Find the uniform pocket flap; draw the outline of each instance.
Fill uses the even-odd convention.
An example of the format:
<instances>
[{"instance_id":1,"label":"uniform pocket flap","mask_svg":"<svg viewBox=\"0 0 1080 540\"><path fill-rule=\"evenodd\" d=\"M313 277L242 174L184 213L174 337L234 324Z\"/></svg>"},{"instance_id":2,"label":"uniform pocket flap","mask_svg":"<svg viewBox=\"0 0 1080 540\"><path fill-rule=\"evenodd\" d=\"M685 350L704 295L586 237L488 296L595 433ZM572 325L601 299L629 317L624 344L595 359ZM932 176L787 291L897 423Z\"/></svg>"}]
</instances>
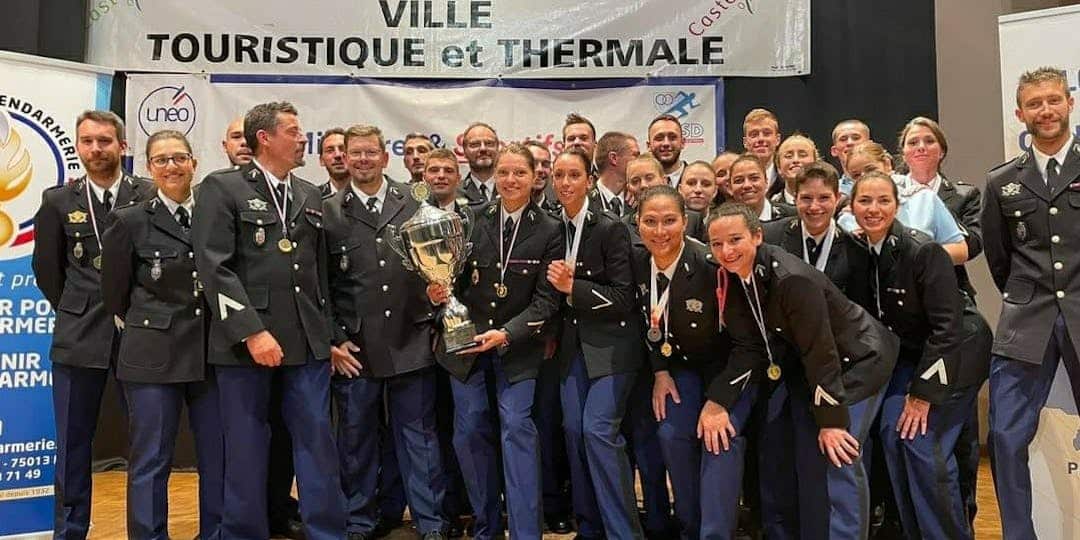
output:
<instances>
[{"instance_id":1,"label":"uniform pocket flap","mask_svg":"<svg viewBox=\"0 0 1080 540\"><path fill-rule=\"evenodd\" d=\"M76 315L80 315L84 313L88 302L88 298L85 294L77 292L69 292L66 294L62 294L60 301L55 309Z\"/></svg>"},{"instance_id":2,"label":"uniform pocket flap","mask_svg":"<svg viewBox=\"0 0 1080 540\"><path fill-rule=\"evenodd\" d=\"M269 212L247 211L242 211L240 214L240 220L243 222L261 226L273 224L278 222L278 218L274 214Z\"/></svg>"},{"instance_id":3,"label":"uniform pocket flap","mask_svg":"<svg viewBox=\"0 0 1080 540\"><path fill-rule=\"evenodd\" d=\"M157 259L174 258L178 256L179 252L175 248L157 247L148 247L136 250L137 256L142 259Z\"/></svg>"},{"instance_id":4,"label":"uniform pocket flap","mask_svg":"<svg viewBox=\"0 0 1080 540\"><path fill-rule=\"evenodd\" d=\"M129 310L125 318L125 328L145 328L161 330L168 329L171 325L172 313L153 311L135 308Z\"/></svg>"},{"instance_id":5,"label":"uniform pocket flap","mask_svg":"<svg viewBox=\"0 0 1080 540\"><path fill-rule=\"evenodd\" d=\"M246 288L247 294L253 308L261 310L268 308L268 289L266 286L256 285L251 285Z\"/></svg>"},{"instance_id":6,"label":"uniform pocket flap","mask_svg":"<svg viewBox=\"0 0 1080 540\"><path fill-rule=\"evenodd\" d=\"M1003 204L1002 207L1003 213L1008 217L1020 217L1033 212L1037 209L1038 205L1037 201L1033 198L1016 201L1013 201L1007 204Z\"/></svg>"},{"instance_id":7,"label":"uniform pocket flap","mask_svg":"<svg viewBox=\"0 0 1080 540\"><path fill-rule=\"evenodd\" d=\"M1007 283L1003 294L1003 298L1005 302L1013 304L1025 304L1031 301L1034 293L1035 284L1031 281L1026 279L1010 279Z\"/></svg>"}]
</instances>

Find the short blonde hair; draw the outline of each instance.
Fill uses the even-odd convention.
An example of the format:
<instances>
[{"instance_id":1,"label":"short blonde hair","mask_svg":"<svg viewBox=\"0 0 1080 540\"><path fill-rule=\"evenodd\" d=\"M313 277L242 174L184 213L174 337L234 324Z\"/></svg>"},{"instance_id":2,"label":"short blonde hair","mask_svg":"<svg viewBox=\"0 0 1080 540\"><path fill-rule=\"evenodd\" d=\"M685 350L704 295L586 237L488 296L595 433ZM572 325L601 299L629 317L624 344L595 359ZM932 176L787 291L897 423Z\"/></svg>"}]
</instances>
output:
<instances>
[{"instance_id":1,"label":"short blonde hair","mask_svg":"<svg viewBox=\"0 0 1080 540\"><path fill-rule=\"evenodd\" d=\"M1023 89L1028 86L1039 84L1045 82L1051 82L1059 84L1064 90L1066 97L1070 95L1068 83L1064 70L1056 67L1044 66L1033 70L1025 72L1020 76L1016 92L1016 98L1017 106L1021 107L1021 94Z\"/></svg>"},{"instance_id":2,"label":"short blonde hair","mask_svg":"<svg viewBox=\"0 0 1080 540\"><path fill-rule=\"evenodd\" d=\"M373 137L377 139L379 145L385 152L385 141L381 131L377 126L363 125L355 125L348 128L345 132L345 145L348 146L350 139L357 138Z\"/></svg>"},{"instance_id":3,"label":"short blonde hair","mask_svg":"<svg viewBox=\"0 0 1080 540\"><path fill-rule=\"evenodd\" d=\"M816 161L820 159L820 154L816 145L812 139L798 132L783 140L777 149L777 158L781 152L782 153L784 146L793 142L804 142L808 143L813 151L814 160Z\"/></svg>"},{"instance_id":4,"label":"short blonde hair","mask_svg":"<svg viewBox=\"0 0 1080 540\"><path fill-rule=\"evenodd\" d=\"M744 130L747 125L768 120L773 122L779 132L779 126L780 128L778 117L772 112L767 109L761 108L754 108L747 113L743 122Z\"/></svg>"}]
</instances>

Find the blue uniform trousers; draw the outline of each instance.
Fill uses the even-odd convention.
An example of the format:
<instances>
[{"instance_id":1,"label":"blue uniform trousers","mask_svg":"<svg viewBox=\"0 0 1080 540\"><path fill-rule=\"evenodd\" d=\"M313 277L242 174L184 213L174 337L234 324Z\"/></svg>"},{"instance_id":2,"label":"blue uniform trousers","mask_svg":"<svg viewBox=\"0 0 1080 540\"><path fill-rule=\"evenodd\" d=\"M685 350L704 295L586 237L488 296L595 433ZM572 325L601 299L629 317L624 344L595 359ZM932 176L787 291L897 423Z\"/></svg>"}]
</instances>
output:
<instances>
[{"instance_id":1,"label":"blue uniform trousers","mask_svg":"<svg viewBox=\"0 0 1080 540\"><path fill-rule=\"evenodd\" d=\"M186 403L188 410L188 421L194 436L199 484L199 537L204 540L219 539L223 491L223 468L224 450L218 394L212 368L207 368L207 380L187 383L157 384L127 382L123 385L128 404L129 436L130 444L127 489L127 529L129 538L168 540L168 482L172 466L181 410Z\"/></svg>"},{"instance_id":2,"label":"blue uniform trousers","mask_svg":"<svg viewBox=\"0 0 1080 540\"><path fill-rule=\"evenodd\" d=\"M566 516L569 512L569 505L565 486L569 479L567 456L562 423L564 418L560 401L560 367L557 359L546 360L541 367L536 383L536 392L533 415L540 440L541 466L541 478L543 498L543 511L545 515Z\"/></svg>"},{"instance_id":3,"label":"blue uniform trousers","mask_svg":"<svg viewBox=\"0 0 1080 540\"><path fill-rule=\"evenodd\" d=\"M732 538L737 525L738 502L740 498L746 443L746 439L742 432L749 419L758 387L752 384L745 389L733 408L727 412L737 432L729 450L716 455L706 451L703 443L697 436L697 425L704 402L702 378L696 371L677 369L669 370L682 401L678 405L669 397L666 406L666 418L660 421L658 433L665 463L669 473L675 502L675 511L684 539L726 540Z\"/></svg>"},{"instance_id":4,"label":"blue uniform trousers","mask_svg":"<svg viewBox=\"0 0 1080 540\"><path fill-rule=\"evenodd\" d=\"M931 406L925 435L916 435L913 440L901 440L897 425L915 369L914 361L905 360L902 353L887 388L880 419L880 438L893 493L905 536L911 539L963 540L972 538L972 531L966 517L958 479L959 473L954 451L960 433L970 414L979 389L976 385L959 389L945 402Z\"/></svg>"},{"instance_id":5,"label":"blue uniform trousers","mask_svg":"<svg viewBox=\"0 0 1080 540\"><path fill-rule=\"evenodd\" d=\"M216 367L225 451L224 479L225 483L224 502L222 506L222 537L229 539L266 539L269 535L267 513L267 474L270 431L268 418L271 380L276 371L282 378L282 412L292 443L301 517L307 538L313 540L340 540L345 534L346 512L340 485L339 467L330 424L329 403L330 363L310 358L306 365L274 368L221 366Z\"/></svg>"},{"instance_id":6,"label":"blue uniform trousers","mask_svg":"<svg viewBox=\"0 0 1080 540\"><path fill-rule=\"evenodd\" d=\"M109 370L77 367L54 363L52 367L53 377L53 402L55 415L57 442L54 487L54 538L61 539L81 540L86 538L90 522L92 482L92 443L96 429L102 396Z\"/></svg>"},{"instance_id":7,"label":"blue uniform trousers","mask_svg":"<svg viewBox=\"0 0 1080 540\"><path fill-rule=\"evenodd\" d=\"M621 428L627 401L635 373L621 373L589 379L583 356L579 355L571 362L567 376L561 383L561 398L564 422L565 441L571 474L573 504L579 535L585 539L606 538L612 540L643 538L638 519L632 473Z\"/></svg>"},{"instance_id":8,"label":"blue uniform trousers","mask_svg":"<svg viewBox=\"0 0 1080 540\"><path fill-rule=\"evenodd\" d=\"M647 533L660 537L667 533L671 511L671 503L666 470L658 436L658 425L651 404L652 387L654 382L653 373L647 369L638 370L629 397L623 429L624 436L629 440L631 467L637 470L641 486L644 510L644 518L642 525Z\"/></svg>"},{"instance_id":9,"label":"blue uniform trousers","mask_svg":"<svg viewBox=\"0 0 1080 540\"><path fill-rule=\"evenodd\" d=\"M471 503L476 515L474 539L487 540L499 536L503 531L499 498L500 480L498 470L496 440L501 437L501 442L510 535L520 539L540 539L542 532L539 439L532 415L536 381L531 379L510 383L503 372L498 355L492 351L478 355L474 372L463 382L455 378L451 379L455 408L454 445ZM486 381L489 376L494 378L500 430L493 424Z\"/></svg>"},{"instance_id":10,"label":"blue uniform trousers","mask_svg":"<svg viewBox=\"0 0 1080 540\"><path fill-rule=\"evenodd\" d=\"M387 378L358 377L354 378L334 377L332 387L338 419L337 441L341 470L341 484L347 501L348 521L347 531L351 533L371 533L375 528L379 513L377 488L380 475L380 440L377 436L384 396L389 414L389 427L401 472L411 516L422 534L444 530L442 506L445 489L438 438L435 426L435 369L424 369Z\"/></svg>"},{"instance_id":11,"label":"blue uniform trousers","mask_svg":"<svg viewBox=\"0 0 1080 540\"><path fill-rule=\"evenodd\" d=\"M1063 362L1070 381L1074 399L1080 402L1080 363L1071 343L1063 318L1058 316L1041 365L1030 364L994 355L991 360L989 430L988 443L995 488L1001 515L1003 537L1012 540L1034 540L1036 536L1032 519L1032 491L1028 449L1038 430L1041 412L1046 403L1059 363Z\"/></svg>"}]
</instances>

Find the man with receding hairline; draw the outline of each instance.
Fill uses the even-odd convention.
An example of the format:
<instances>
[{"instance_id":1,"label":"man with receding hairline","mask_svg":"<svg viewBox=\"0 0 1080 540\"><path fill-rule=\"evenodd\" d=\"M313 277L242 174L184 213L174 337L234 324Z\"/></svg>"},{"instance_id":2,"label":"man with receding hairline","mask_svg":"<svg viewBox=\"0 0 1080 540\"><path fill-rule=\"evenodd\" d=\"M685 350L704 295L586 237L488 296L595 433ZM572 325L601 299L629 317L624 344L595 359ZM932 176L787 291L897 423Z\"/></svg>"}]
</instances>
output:
<instances>
[{"instance_id":1,"label":"man with receding hairline","mask_svg":"<svg viewBox=\"0 0 1080 540\"><path fill-rule=\"evenodd\" d=\"M424 178L424 167L425 159L429 152L435 148L430 138L426 135L422 133L410 133L405 136L403 154L403 163L410 176L410 183L422 182Z\"/></svg>"},{"instance_id":2,"label":"man with receding hairline","mask_svg":"<svg viewBox=\"0 0 1080 540\"><path fill-rule=\"evenodd\" d=\"M589 201L590 209L608 211L620 217L630 210L624 199L624 193L627 182L627 163L640 155L637 141L633 136L619 132L608 132L601 137L597 144L594 162L598 176L594 187L589 193Z\"/></svg>"},{"instance_id":3,"label":"man with receding hairline","mask_svg":"<svg viewBox=\"0 0 1080 540\"><path fill-rule=\"evenodd\" d=\"M245 140L243 129L243 117L238 117L231 122L227 127L225 135L222 141L222 146L230 163L234 166L244 165L250 162L252 158L252 153Z\"/></svg>"},{"instance_id":4,"label":"man with receding hairline","mask_svg":"<svg viewBox=\"0 0 1080 540\"><path fill-rule=\"evenodd\" d=\"M681 153L685 146L681 123L674 115L664 114L653 119L650 123L647 130L648 136L647 146L654 159L659 162L662 167L662 171L671 187L677 187L685 164L681 157Z\"/></svg>"},{"instance_id":5,"label":"man with receding hairline","mask_svg":"<svg viewBox=\"0 0 1080 540\"><path fill-rule=\"evenodd\" d=\"M475 122L467 127L462 135L462 143L464 154L469 165L469 171L462 183L461 192L469 201L470 205L478 206L494 200L497 196L494 177L495 160L500 144L498 137L493 127L483 122Z\"/></svg>"}]
</instances>

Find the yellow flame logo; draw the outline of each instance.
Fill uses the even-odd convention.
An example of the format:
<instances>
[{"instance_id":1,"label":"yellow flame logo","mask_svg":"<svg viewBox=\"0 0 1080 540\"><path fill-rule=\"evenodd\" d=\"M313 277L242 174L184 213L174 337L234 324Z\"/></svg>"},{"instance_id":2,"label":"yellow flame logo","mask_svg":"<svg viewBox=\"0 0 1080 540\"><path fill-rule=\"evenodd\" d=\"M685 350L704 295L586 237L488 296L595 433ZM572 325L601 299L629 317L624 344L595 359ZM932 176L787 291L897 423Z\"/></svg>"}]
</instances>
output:
<instances>
[{"instance_id":1,"label":"yellow flame logo","mask_svg":"<svg viewBox=\"0 0 1080 540\"><path fill-rule=\"evenodd\" d=\"M10 127L4 144L0 145L0 203L11 201L20 195L29 185L33 176L33 168L29 151L24 147L20 137L14 127ZM0 207L0 246L5 246L14 238L16 231L14 220Z\"/></svg>"}]
</instances>

